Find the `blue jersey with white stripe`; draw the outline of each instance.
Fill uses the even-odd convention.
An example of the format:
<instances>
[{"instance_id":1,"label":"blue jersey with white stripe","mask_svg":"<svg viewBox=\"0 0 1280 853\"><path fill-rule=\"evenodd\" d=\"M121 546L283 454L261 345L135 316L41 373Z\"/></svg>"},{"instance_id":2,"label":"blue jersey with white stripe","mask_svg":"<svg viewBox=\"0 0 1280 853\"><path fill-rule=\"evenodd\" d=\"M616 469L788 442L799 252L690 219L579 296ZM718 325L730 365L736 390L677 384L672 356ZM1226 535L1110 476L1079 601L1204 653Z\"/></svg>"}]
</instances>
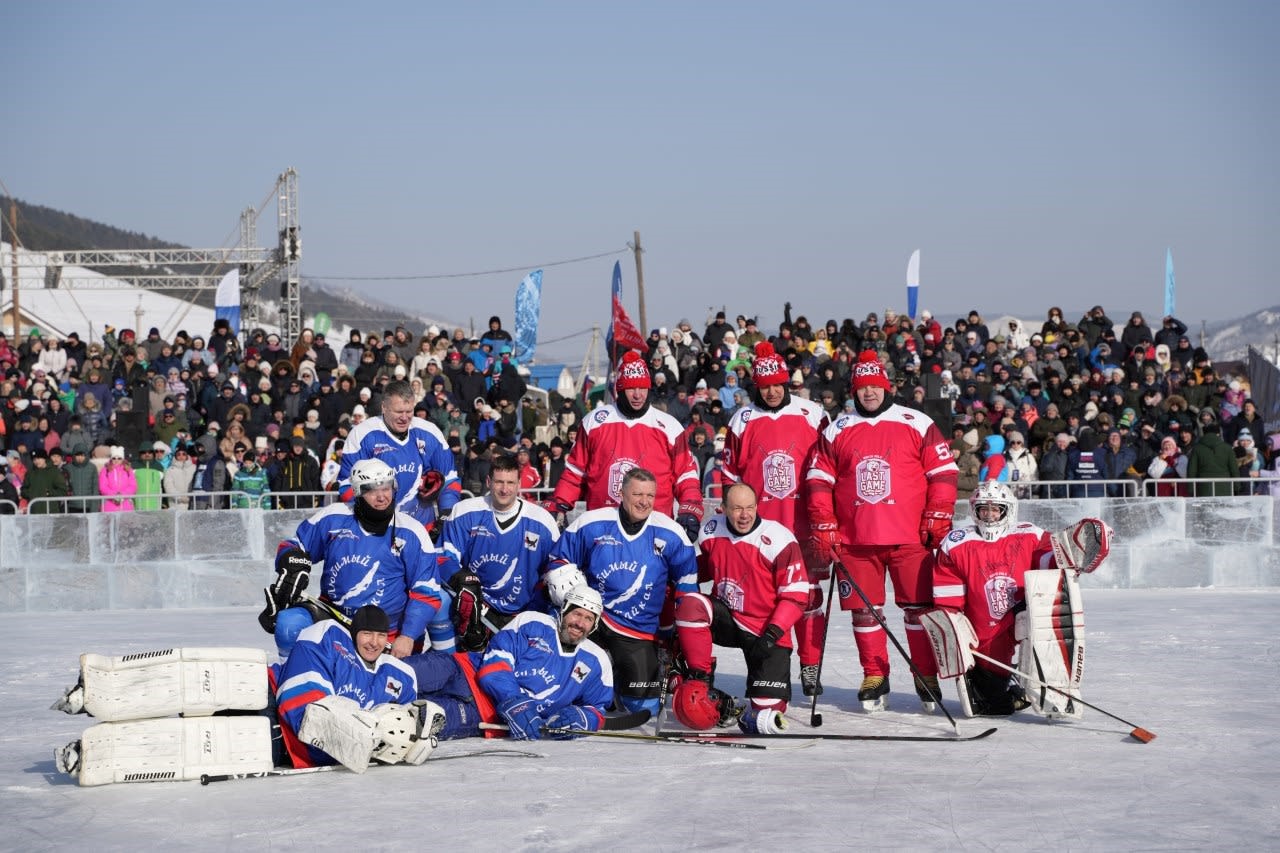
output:
<instances>
[{"instance_id":1,"label":"blue jersey with white stripe","mask_svg":"<svg viewBox=\"0 0 1280 853\"><path fill-rule=\"evenodd\" d=\"M623 528L617 508L605 507L584 513L573 522L561 537L552 555L549 568L568 563L576 563L591 586L601 593L605 609L602 618L610 627L627 636L649 639L656 633L669 583L680 593L697 591L696 553L680 525L661 513L653 512L635 535L628 535Z\"/></svg>"},{"instance_id":2,"label":"blue jersey with white stripe","mask_svg":"<svg viewBox=\"0 0 1280 853\"><path fill-rule=\"evenodd\" d=\"M415 639L423 637L427 625L441 607L441 590L436 578L454 564L451 558L436 549L422 525L405 514L397 512L385 533L379 536L366 532L355 517L352 507L345 504L335 504L321 510L299 524L293 538L281 544L281 549L298 546L314 561L322 561L321 595L349 615L365 604L375 604L387 612L391 625L401 633Z\"/></svg>"},{"instance_id":3,"label":"blue jersey with white stripe","mask_svg":"<svg viewBox=\"0 0 1280 853\"><path fill-rule=\"evenodd\" d=\"M437 425L420 418L413 418L404 439L397 438L386 427L382 417L372 417L363 421L351 430L344 445L339 474L339 492L343 500L350 501L353 497L350 482L352 466L362 459L380 459L396 473L395 491L398 509L412 516L425 526L431 525L436 518L434 505L418 500L418 490L424 471L435 470L441 474L444 482L436 501L441 511L447 514L461 498L461 486L454 457Z\"/></svg>"},{"instance_id":4,"label":"blue jersey with white stripe","mask_svg":"<svg viewBox=\"0 0 1280 853\"><path fill-rule=\"evenodd\" d=\"M463 568L476 575L481 582L484 598L490 607L504 614L514 614L528 607L552 549L559 538L559 530L552 516L538 505L518 499L516 515L505 526L500 524L487 497L476 497L459 502L442 530L441 548ZM442 586L450 577L439 576Z\"/></svg>"},{"instance_id":5,"label":"blue jersey with white stripe","mask_svg":"<svg viewBox=\"0 0 1280 853\"><path fill-rule=\"evenodd\" d=\"M408 665L388 654L383 654L371 665L359 656L350 632L335 620L324 620L308 627L301 632L286 661L272 666L276 689L277 713L282 725L295 735L300 729L307 705L329 695L348 697L366 710L385 702L407 704L416 700L417 684L415 673ZM325 765L337 763L329 756L316 748L304 744L312 765Z\"/></svg>"},{"instance_id":6,"label":"blue jersey with white stripe","mask_svg":"<svg viewBox=\"0 0 1280 853\"><path fill-rule=\"evenodd\" d=\"M544 613L528 611L520 614L493 636L477 671L477 680L484 692L497 704L519 695L529 696L536 700L536 714L544 719L570 704L591 707L602 713L612 704L614 697L612 667L604 650L588 639L567 650L560 643L557 621Z\"/></svg>"}]
</instances>

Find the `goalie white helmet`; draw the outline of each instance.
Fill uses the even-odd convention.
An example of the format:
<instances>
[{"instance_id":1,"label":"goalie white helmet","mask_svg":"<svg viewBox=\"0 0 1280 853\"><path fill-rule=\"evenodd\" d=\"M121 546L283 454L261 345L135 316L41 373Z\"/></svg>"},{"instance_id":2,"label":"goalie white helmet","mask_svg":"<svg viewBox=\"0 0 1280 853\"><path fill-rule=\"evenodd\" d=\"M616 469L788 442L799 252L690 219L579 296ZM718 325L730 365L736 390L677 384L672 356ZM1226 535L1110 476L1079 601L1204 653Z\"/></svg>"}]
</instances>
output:
<instances>
[{"instance_id":1,"label":"goalie white helmet","mask_svg":"<svg viewBox=\"0 0 1280 853\"><path fill-rule=\"evenodd\" d=\"M566 595L573 589L579 586L585 586L587 582L585 577L577 565L572 563L565 563L548 571L544 577L547 593L551 602L558 607L562 607Z\"/></svg>"},{"instance_id":2,"label":"goalie white helmet","mask_svg":"<svg viewBox=\"0 0 1280 853\"><path fill-rule=\"evenodd\" d=\"M979 484L969 498L972 521L980 535L987 541L994 541L1009 531L1017 522L1017 500L1011 489L1003 483L995 481L987 481Z\"/></svg>"},{"instance_id":3,"label":"goalie white helmet","mask_svg":"<svg viewBox=\"0 0 1280 853\"><path fill-rule=\"evenodd\" d=\"M370 490L386 485L391 485L394 490L395 480L395 472L384 462L378 459L364 459L356 462L352 467L350 481L353 490L358 496Z\"/></svg>"}]
</instances>

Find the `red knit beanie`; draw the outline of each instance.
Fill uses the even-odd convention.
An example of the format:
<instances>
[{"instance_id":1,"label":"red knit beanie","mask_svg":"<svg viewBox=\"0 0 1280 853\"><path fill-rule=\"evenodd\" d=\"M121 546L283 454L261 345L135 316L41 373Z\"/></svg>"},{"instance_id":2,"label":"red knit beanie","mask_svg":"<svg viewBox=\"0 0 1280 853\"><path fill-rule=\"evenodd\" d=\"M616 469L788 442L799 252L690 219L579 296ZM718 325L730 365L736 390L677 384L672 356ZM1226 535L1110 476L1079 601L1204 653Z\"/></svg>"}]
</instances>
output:
<instances>
[{"instance_id":1,"label":"red knit beanie","mask_svg":"<svg viewBox=\"0 0 1280 853\"><path fill-rule=\"evenodd\" d=\"M756 344L754 351L754 359L752 373L753 382L758 388L773 385L785 385L788 381L788 372L785 362L770 343L766 341Z\"/></svg>"},{"instance_id":2,"label":"red knit beanie","mask_svg":"<svg viewBox=\"0 0 1280 853\"><path fill-rule=\"evenodd\" d=\"M616 383L616 388L619 392L635 388L643 388L647 389L651 387L651 380L649 370L642 357L636 351L628 351L623 357L619 365Z\"/></svg>"},{"instance_id":3,"label":"red knit beanie","mask_svg":"<svg viewBox=\"0 0 1280 853\"><path fill-rule=\"evenodd\" d=\"M875 351L867 350L861 353L852 370L852 387L855 392L860 389L869 386L878 386L887 391L892 390L892 385Z\"/></svg>"}]
</instances>

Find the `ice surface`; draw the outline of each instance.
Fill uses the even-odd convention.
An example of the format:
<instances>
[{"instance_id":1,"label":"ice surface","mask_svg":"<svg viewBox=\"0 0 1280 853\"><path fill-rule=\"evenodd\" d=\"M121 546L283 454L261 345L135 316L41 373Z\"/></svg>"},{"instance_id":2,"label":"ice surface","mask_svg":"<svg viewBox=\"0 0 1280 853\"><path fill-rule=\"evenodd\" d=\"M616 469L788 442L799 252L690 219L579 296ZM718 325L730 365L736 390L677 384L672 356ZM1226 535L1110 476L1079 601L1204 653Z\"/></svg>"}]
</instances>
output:
<instances>
[{"instance_id":1,"label":"ice surface","mask_svg":"<svg viewBox=\"0 0 1280 853\"><path fill-rule=\"evenodd\" d=\"M38 642L13 646L0 666L0 808L7 850L267 849L618 850L750 849L817 850L1132 850L1273 849L1280 830L1280 743L1274 686L1280 675L1272 626L1280 601L1278 590L1087 590L1085 699L1159 735L1146 746L1127 737L1129 726L1087 709L1082 721L1050 723L1025 713L1006 720L960 720L963 733L998 725L995 736L975 743L937 744L821 742L810 748L760 751L591 739L531 744L541 759L482 757L410 767L375 767L362 777L339 771L309 776L228 782L203 788L194 782L80 788L53 770L53 749L77 737L92 721L46 710L76 674L77 656L84 651L120 654L181 644L271 646L254 619L257 607L8 615L7 636ZM895 652L890 711L869 717L855 710L858 680L848 618L834 620L819 707L827 721L821 732L943 734L951 730L942 716L923 716ZM741 693L743 664L737 651L721 650L717 685ZM438 756L510 744L470 740L442 743ZM809 732L807 701L787 713L797 733ZM396 814L393 832L372 822L383 809ZM901 617L890 608L890 624L901 636Z\"/></svg>"}]
</instances>

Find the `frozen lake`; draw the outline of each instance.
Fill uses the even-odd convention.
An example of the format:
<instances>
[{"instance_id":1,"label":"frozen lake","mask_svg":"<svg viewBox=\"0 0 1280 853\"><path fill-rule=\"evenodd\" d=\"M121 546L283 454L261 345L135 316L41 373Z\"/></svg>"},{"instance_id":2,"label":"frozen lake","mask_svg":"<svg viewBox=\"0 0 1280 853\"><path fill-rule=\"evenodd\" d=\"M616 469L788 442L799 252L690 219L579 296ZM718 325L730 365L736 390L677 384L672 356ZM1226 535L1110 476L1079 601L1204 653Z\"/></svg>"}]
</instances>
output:
<instances>
[{"instance_id":1,"label":"frozen lake","mask_svg":"<svg viewBox=\"0 0 1280 853\"><path fill-rule=\"evenodd\" d=\"M603 739L521 744L544 758L480 757L408 767L376 767L360 778L345 771L199 786L196 782L79 787L54 771L53 752L93 722L47 709L76 675L78 655L85 650L114 655L180 645L272 646L249 608L19 614L7 616L17 655L0 665L0 811L7 850L190 850L303 849L630 850L734 849L1125 850L1275 849L1280 832L1279 642L1274 638L1280 591L1268 590L1086 590L1086 699L1158 735L1147 746L1127 737L1128 727L1087 709L1083 721L1048 723L1026 712L1009 719L959 720L962 734L997 725L996 735L974 743L799 742L761 751ZM903 662L895 656L890 711L872 717L855 710L859 673L847 617L835 622L824 672L823 733L948 734L946 718L922 716ZM743 666L740 652L721 649L718 687L741 694ZM503 741L445 742L436 756L500 747ZM809 732L807 700L789 710L793 733ZM28 656L19 644L29 638L39 644ZM902 636L900 617L892 612L889 624ZM953 691L947 707L959 714Z\"/></svg>"}]
</instances>

